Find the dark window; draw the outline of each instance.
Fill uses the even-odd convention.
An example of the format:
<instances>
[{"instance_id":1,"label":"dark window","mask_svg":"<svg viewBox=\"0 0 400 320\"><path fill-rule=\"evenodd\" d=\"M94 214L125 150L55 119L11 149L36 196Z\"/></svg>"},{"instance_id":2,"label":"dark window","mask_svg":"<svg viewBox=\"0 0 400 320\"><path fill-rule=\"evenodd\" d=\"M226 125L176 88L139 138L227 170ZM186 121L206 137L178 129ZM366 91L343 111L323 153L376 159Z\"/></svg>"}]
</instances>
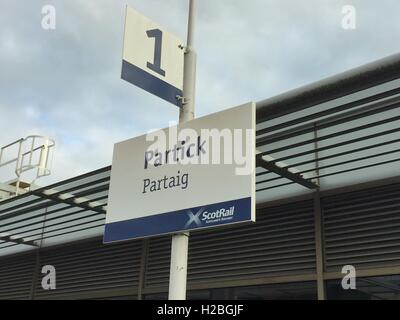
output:
<instances>
[{"instance_id":1,"label":"dark window","mask_svg":"<svg viewBox=\"0 0 400 320\"><path fill-rule=\"evenodd\" d=\"M346 290L342 288L341 281L343 280L335 280L327 281L327 298L333 300L393 300L400 299L400 275L394 275L392 276L385 276L362 278L356 278L356 289L350 289Z\"/></svg>"},{"instance_id":2,"label":"dark window","mask_svg":"<svg viewBox=\"0 0 400 320\"><path fill-rule=\"evenodd\" d=\"M187 294L187 300L209 300L210 298L210 290L194 290L192 291L188 291ZM168 293L158 293L156 294L149 294L144 296L145 301L146 300L167 300L168 298Z\"/></svg>"},{"instance_id":3,"label":"dark window","mask_svg":"<svg viewBox=\"0 0 400 320\"><path fill-rule=\"evenodd\" d=\"M297 283L273 284L269 285L255 286L240 287L225 289L216 289L212 290L212 295L211 299L220 299L243 300L310 300L317 299L317 290L315 282L301 282Z\"/></svg>"},{"instance_id":4,"label":"dark window","mask_svg":"<svg viewBox=\"0 0 400 320\"><path fill-rule=\"evenodd\" d=\"M269 285L238 287L203 290L199 290L189 291L187 294L187 300L265 300L310 300L317 299L317 290L315 282L301 282L297 283L277 284ZM143 297L147 300L165 300L169 297L167 293L160 293L158 294L150 294Z\"/></svg>"},{"instance_id":5,"label":"dark window","mask_svg":"<svg viewBox=\"0 0 400 320\"><path fill-rule=\"evenodd\" d=\"M168 298L168 293L158 293L154 294L148 294L143 296L143 299L146 300L167 300Z\"/></svg>"}]
</instances>

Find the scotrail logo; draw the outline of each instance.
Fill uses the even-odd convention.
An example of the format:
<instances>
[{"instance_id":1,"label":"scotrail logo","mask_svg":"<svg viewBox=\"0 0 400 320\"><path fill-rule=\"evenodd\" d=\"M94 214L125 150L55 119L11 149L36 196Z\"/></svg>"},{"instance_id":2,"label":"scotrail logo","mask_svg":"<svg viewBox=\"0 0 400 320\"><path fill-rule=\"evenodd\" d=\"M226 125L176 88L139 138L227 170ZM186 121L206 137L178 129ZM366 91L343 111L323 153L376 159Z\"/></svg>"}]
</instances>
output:
<instances>
[{"instance_id":1,"label":"scotrail logo","mask_svg":"<svg viewBox=\"0 0 400 320\"><path fill-rule=\"evenodd\" d=\"M196 223L194 224L198 227L202 225L202 223L200 219L200 215L203 213L204 209L205 208L201 208L198 212L194 214L190 209L187 214L188 214L189 219L185 225L185 228L189 227L192 223Z\"/></svg>"},{"instance_id":2,"label":"scotrail logo","mask_svg":"<svg viewBox=\"0 0 400 320\"><path fill-rule=\"evenodd\" d=\"M185 228L187 228L193 224L194 224L198 227L200 227L204 224L214 223L222 221L227 221L233 219L234 213L234 206L227 208L222 208L212 212L209 212L202 208L195 213L193 211L189 210L187 214L189 218L186 224L185 223Z\"/></svg>"}]
</instances>

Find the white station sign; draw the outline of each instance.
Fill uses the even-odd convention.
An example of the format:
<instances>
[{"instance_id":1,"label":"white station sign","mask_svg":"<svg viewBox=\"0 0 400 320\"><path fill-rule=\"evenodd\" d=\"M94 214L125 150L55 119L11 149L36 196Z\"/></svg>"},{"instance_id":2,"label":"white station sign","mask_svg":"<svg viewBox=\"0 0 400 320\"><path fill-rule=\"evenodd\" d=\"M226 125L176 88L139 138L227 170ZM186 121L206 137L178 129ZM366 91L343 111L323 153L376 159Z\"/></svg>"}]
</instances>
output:
<instances>
[{"instance_id":1,"label":"white station sign","mask_svg":"<svg viewBox=\"0 0 400 320\"><path fill-rule=\"evenodd\" d=\"M255 221L255 103L249 103L244 105L219 112L118 143L114 148L104 239L105 243L130 239L147 237L250 221Z\"/></svg>"},{"instance_id":2,"label":"white station sign","mask_svg":"<svg viewBox=\"0 0 400 320\"><path fill-rule=\"evenodd\" d=\"M126 13L122 69L121 78L165 100L178 106L181 106L181 101L178 97L182 97L184 56L183 41L171 33L162 28L152 21L135 10L127 6Z\"/></svg>"}]
</instances>

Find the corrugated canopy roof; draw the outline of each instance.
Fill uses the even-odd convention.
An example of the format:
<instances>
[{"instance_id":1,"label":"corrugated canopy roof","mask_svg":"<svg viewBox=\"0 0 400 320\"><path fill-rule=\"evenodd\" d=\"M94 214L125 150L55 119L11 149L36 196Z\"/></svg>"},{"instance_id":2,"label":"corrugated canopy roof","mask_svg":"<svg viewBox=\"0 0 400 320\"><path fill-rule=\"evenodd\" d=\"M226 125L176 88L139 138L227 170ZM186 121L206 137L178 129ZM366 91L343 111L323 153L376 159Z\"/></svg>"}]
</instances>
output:
<instances>
[{"instance_id":1,"label":"corrugated canopy roof","mask_svg":"<svg viewBox=\"0 0 400 320\"><path fill-rule=\"evenodd\" d=\"M309 192L318 188L325 189L398 175L400 171L400 54L387 58L258 103L257 108L257 178L256 186L258 203ZM111 167L107 167L0 202L0 254L41 245L47 245L101 234L103 230L108 194Z\"/></svg>"}]
</instances>

